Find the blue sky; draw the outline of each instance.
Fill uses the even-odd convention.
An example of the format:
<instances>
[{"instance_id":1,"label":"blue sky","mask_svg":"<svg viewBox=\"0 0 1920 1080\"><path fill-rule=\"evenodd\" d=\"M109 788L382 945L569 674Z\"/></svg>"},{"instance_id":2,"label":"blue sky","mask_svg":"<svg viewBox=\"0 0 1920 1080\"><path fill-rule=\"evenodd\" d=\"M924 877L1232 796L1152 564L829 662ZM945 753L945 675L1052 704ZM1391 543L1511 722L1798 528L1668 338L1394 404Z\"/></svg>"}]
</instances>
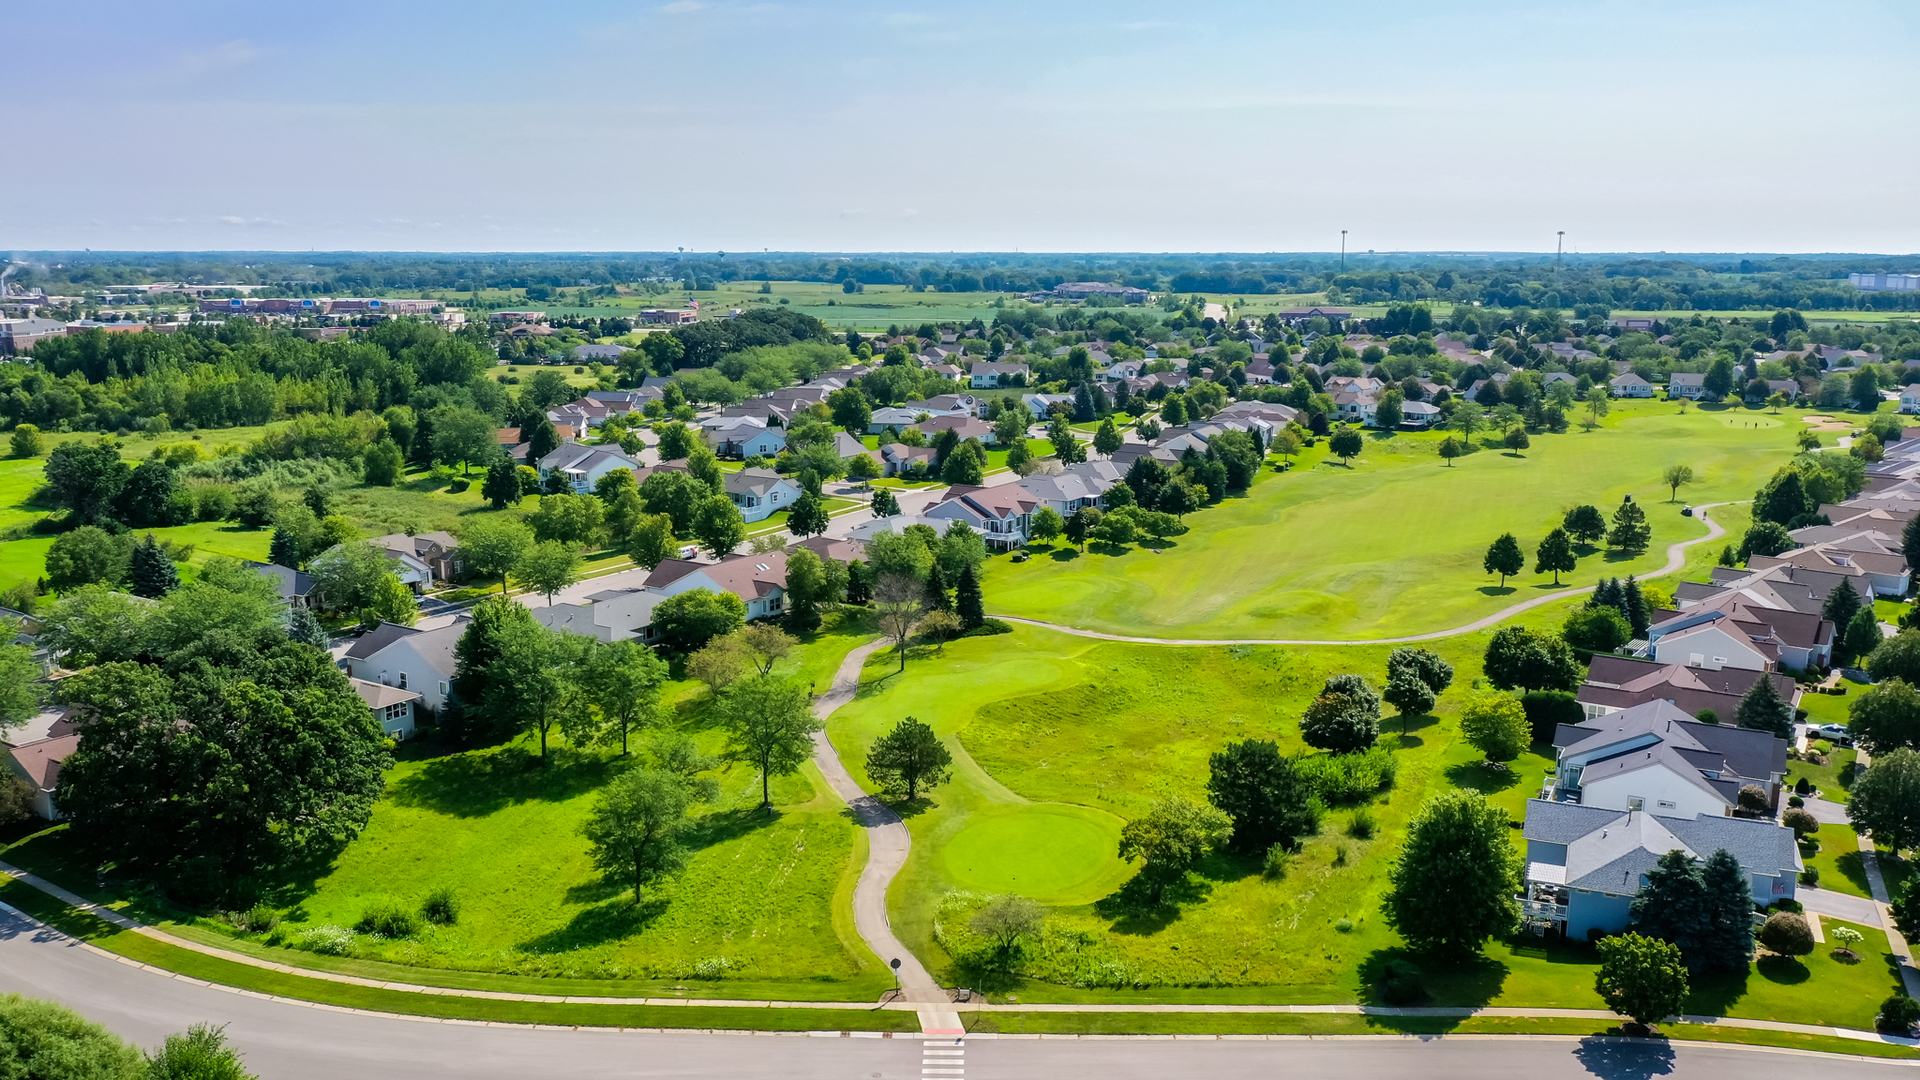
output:
<instances>
[{"instance_id":1,"label":"blue sky","mask_svg":"<svg viewBox=\"0 0 1920 1080\"><path fill-rule=\"evenodd\" d=\"M1561 228L1571 251L1920 251L1920 122L1912 79L1920 5L1903 2L1663 2L1338 4L1254 3L577 3L96 3L13 5L8 15L7 130L14 163L0 174L0 249L839 250L1214 251L1333 250L1344 227L1354 249L1550 250Z\"/></svg>"}]
</instances>

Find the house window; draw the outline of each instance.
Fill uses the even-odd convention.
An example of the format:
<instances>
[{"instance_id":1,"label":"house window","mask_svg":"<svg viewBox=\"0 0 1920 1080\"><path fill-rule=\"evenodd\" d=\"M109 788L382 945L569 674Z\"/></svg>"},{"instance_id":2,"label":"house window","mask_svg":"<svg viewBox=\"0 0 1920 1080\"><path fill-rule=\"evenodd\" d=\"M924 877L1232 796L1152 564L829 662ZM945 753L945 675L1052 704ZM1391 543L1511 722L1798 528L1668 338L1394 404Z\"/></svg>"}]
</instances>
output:
<instances>
[{"instance_id":1,"label":"house window","mask_svg":"<svg viewBox=\"0 0 1920 1080\"><path fill-rule=\"evenodd\" d=\"M399 674L398 688L404 690L408 688L408 677L406 672L402 671Z\"/></svg>"},{"instance_id":2,"label":"house window","mask_svg":"<svg viewBox=\"0 0 1920 1080\"><path fill-rule=\"evenodd\" d=\"M1638 811L1643 809L1644 802L1642 797L1634 796L1630 796L1627 801L1629 811Z\"/></svg>"},{"instance_id":3,"label":"house window","mask_svg":"<svg viewBox=\"0 0 1920 1080\"><path fill-rule=\"evenodd\" d=\"M1666 800L1657 800L1657 807L1663 809L1677 809L1677 802Z\"/></svg>"},{"instance_id":4,"label":"house window","mask_svg":"<svg viewBox=\"0 0 1920 1080\"><path fill-rule=\"evenodd\" d=\"M440 681L438 684L438 692L443 697L449 693L449 684L445 681Z\"/></svg>"}]
</instances>

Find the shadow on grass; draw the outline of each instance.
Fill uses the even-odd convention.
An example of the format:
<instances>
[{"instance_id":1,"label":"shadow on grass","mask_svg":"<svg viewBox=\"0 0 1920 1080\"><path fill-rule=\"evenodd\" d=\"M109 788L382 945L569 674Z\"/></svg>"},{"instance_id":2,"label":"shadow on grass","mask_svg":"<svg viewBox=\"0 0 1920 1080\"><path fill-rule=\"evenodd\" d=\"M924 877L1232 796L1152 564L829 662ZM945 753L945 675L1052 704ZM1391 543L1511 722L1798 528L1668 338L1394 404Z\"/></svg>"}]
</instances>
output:
<instances>
[{"instance_id":1,"label":"shadow on grass","mask_svg":"<svg viewBox=\"0 0 1920 1080\"><path fill-rule=\"evenodd\" d=\"M1859 851L1843 853L1835 859L1836 868L1847 880L1863 893L1870 895L1871 891L1869 880L1865 872L1863 862Z\"/></svg>"},{"instance_id":2,"label":"shadow on grass","mask_svg":"<svg viewBox=\"0 0 1920 1080\"><path fill-rule=\"evenodd\" d=\"M1481 586L1477 591L1484 595L1491 597L1510 595L1518 591L1518 587L1513 585Z\"/></svg>"},{"instance_id":3,"label":"shadow on grass","mask_svg":"<svg viewBox=\"0 0 1920 1080\"><path fill-rule=\"evenodd\" d=\"M1071 547L1062 547L1051 552L1050 557L1057 562L1064 562L1071 561L1080 557L1080 552Z\"/></svg>"},{"instance_id":4,"label":"shadow on grass","mask_svg":"<svg viewBox=\"0 0 1920 1080\"><path fill-rule=\"evenodd\" d=\"M1166 929L1181 918L1183 905L1203 903L1212 894L1212 883L1191 873L1182 880L1167 885L1157 906L1150 901L1150 885L1139 876L1129 880L1120 889L1092 905L1094 912L1102 918L1111 920L1110 931L1131 936L1149 936Z\"/></svg>"},{"instance_id":5,"label":"shadow on grass","mask_svg":"<svg viewBox=\"0 0 1920 1080\"><path fill-rule=\"evenodd\" d=\"M569 900L581 901L589 890L607 898L579 912L563 927L538 936L518 946L523 951L542 954L564 952L591 947L625 939L643 931L667 909L668 901L648 894L638 905L633 902L631 887L621 888L608 880L591 886L577 886L569 890Z\"/></svg>"},{"instance_id":6,"label":"shadow on grass","mask_svg":"<svg viewBox=\"0 0 1920 1080\"><path fill-rule=\"evenodd\" d=\"M1391 1004L1381 998L1379 989L1391 966L1409 964L1418 969L1426 997L1408 1004L1417 1006L1480 1007L1488 1005L1500 995L1509 972L1507 965L1482 954L1464 958L1416 952L1400 947L1373 951L1362 960L1359 970L1367 1002L1377 1005ZM1448 1029L1458 1024L1458 1018L1447 1018ZM1567 962L1577 962L1569 955Z\"/></svg>"},{"instance_id":7,"label":"shadow on grass","mask_svg":"<svg viewBox=\"0 0 1920 1080\"><path fill-rule=\"evenodd\" d=\"M459 817L484 817L516 804L539 801L562 801L580 796L604 785L618 765L595 756L558 753L544 766L536 755L507 750L495 752L462 754L433 761L396 783L389 796L396 804L426 809Z\"/></svg>"},{"instance_id":8,"label":"shadow on grass","mask_svg":"<svg viewBox=\"0 0 1920 1080\"><path fill-rule=\"evenodd\" d=\"M1670 1075L1675 1071L1676 1058L1674 1050L1664 1039L1658 1037L1632 1042L1619 1041L1609 1038L1582 1039L1572 1055L1591 1075L1602 1080L1651 1080L1655 1077Z\"/></svg>"},{"instance_id":9,"label":"shadow on grass","mask_svg":"<svg viewBox=\"0 0 1920 1080\"><path fill-rule=\"evenodd\" d=\"M938 808L940 804L927 794L923 793L911 800L901 799L897 801L883 799L877 800L903 820L913 819ZM860 818L852 812L851 807L841 813L859 824Z\"/></svg>"},{"instance_id":10,"label":"shadow on grass","mask_svg":"<svg viewBox=\"0 0 1920 1080\"><path fill-rule=\"evenodd\" d=\"M742 838L779 822L783 816L777 805L770 813L765 807L757 806L733 809L710 814L696 820L696 824L683 835L683 842L688 849L696 851Z\"/></svg>"},{"instance_id":11,"label":"shadow on grass","mask_svg":"<svg viewBox=\"0 0 1920 1080\"><path fill-rule=\"evenodd\" d=\"M1456 786L1480 792L1485 795L1492 795L1508 790L1521 782L1522 778L1519 772L1513 768L1499 769L1489 768L1484 762L1476 761L1450 766L1446 771L1447 778Z\"/></svg>"}]
</instances>

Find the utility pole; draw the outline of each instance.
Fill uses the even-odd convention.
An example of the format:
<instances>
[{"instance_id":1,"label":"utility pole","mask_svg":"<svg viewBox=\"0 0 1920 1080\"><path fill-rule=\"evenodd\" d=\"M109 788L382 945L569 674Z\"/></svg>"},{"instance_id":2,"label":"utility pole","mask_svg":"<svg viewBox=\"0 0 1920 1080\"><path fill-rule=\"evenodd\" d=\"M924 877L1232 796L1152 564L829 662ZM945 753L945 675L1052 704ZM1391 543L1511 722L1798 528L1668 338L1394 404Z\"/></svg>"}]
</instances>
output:
<instances>
[{"instance_id":1,"label":"utility pole","mask_svg":"<svg viewBox=\"0 0 1920 1080\"><path fill-rule=\"evenodd\" d=\"M1564 247L1564 230L1557 231L1556 272L1558 272L1562 264Z\"/></svg>"},{"instance_id":2,"label":"utility pole","mask_svg":"<svg viewBox=\"0 0 1920 1080\"><path fill-rule=\"evenodd\" d=\"M1341 243L1340 266L1341 271L1344 272L1345 258L1345 247L1348 230L1343 229L1341 232Z\"/></svg>"}]
</instances>

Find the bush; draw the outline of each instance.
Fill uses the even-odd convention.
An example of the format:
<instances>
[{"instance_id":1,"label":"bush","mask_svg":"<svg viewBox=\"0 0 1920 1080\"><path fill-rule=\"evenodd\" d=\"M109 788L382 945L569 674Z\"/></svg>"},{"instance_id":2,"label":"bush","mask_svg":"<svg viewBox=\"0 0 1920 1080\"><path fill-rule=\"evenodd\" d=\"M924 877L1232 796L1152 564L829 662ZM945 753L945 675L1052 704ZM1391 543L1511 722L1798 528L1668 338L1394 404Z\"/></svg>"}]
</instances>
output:
<instances>
[{"instance_id":1,"label":"bush","mask_svg":"<svg viewBox=\"0 0 1920 1080\"><path fill-rule=\"evenodd\" d=\"M1769 800L1766 790L1755 784L1748 784L1740 787L1737 798L1738 805L1741 810L1756 813L1764 812L1769 809Z\"/></svg>"},{"instance_id":2,"label":"bush","mask_svg":"<svg viewBox=\"0 0 1920 1080\"><path fill-rule=\"evenodd\" d=\"M1804 796L1811 795L1814 791L1814 787L1809 778L1804 775L1798 779L1794 785L1794 790L1798 796Z\"/></svg>"},{"instance_id":3,"label":"bush","mask_svg":"<svg viewBox=\"0 0 1920 1080\"><path fill-rule=\"evenodd\" d=\"M1797 838L1803 839L1819 831L1821 822L1809 812L1799 808L1790 808L1781 817L1781 824L1793 830Z\"/></svg>"},{"instance_id":4,"label":"bush","mask_svg":"<svg viewBox=\"0 0 1920 1080\"><path fill-rule=\"evenodd\" d=\"M1397 758L1390 749L1378 746L1365 751L1347 754L1315 754L1296 759L1296 769L1321 801L1328 804L1348 804L1369 800L1376 792L1393 785L1397 772Z\"/></svg>"},{"instance_id":5,"label":"bush","mask_svg":"<svg viewBox=\"0 0 1920 1080\"><path fill-rule=\"evenodd\" d=\"M1405 1006L1422 999L1426 992L1422 981L1423 974L1420 968L1406 960L1394 959L1386 962L1382 976L1376 984L1376 990L1380 1000L1391 1006Z\"/></svg>"},{"instance_id":6,"label":"bush","mask_svg":"<svg viewBox=\"0 0 1920 1080\"><path fill-rule=\"evenodd\" d=\"M1920 1002L1904 994L1896 993L1883 1001L1876 1019L1876 1027L1881 1030L1902 1033L1909 1031L1920 1019Z\"/></svg>"},{"instance_id":7,"label":"bush","mask_svg":"<svg viewBox=\"0 0 1920 1080\"><path fill-rule=\"evenodd\" d=\"M1262 872L1265 878L1276 881L1284 878L1290 863L1291 855L1284 844L1276 843L1268 847L1263 861Z\"/></svg>"},{"instance_id":8,"label":"bush","mask_svg":"<svg viewBox=\"0 0 1920 1080\"><path fill-rule=\"evenodd\" d=\"M1789 796L1787 805L1791 808L1801 808L1805 806L1804 799L1798 794Z\"/></svg>"},{"instance_id":9,"label":"bush","mask_svg":"<svg viewBox=\"0 0 1920 1080\"><path fill-rule=\"evenodd\" d=\"M1819 867L1808 867L1799 873L1799 884L1817 888L1820 876Z\"/></svg>"},{"instance_id":10,"label":"bush","mask_svg":"<svg viewBox=\"0 0 1920 1080\"><path fill-rule=\"evenodd\" d=\"M1013 627L1005 621L991 618L985 618L980 626L968 630L959 635L960 637L989 636L1012 633Z\"/></svg>"},{"instance_id":11,"label":"bush","mask_svg":"<svg viewBox=\"0 0 1920 1080\"><path fill-rule=\"evenodd\" d=\"M1574 693L1565 691L1541 690L1526 692L1520 699L1532 732L1532 742L1551 746L1559 724L1579 724L1585 719L1584 712Z\"/></svg>"},{"instance_id":12,"label":"bush","mask_svg":"<svg viewBox=\"0 0 1920 1080\"><path fill-rule=\"evenodd\" d=\"M257 904L246 910L231 913L230 920L235 927L243 932L254 933L265 933L273 929L279 922L279 913L266 904Z\"/></svg>"},{"instance_id":13,"label":"bush","mask_svg":"<svg viewBox=\"0 0 1920 1080\"><path fill-rule=\"evenodd\" d=\"M420 914L427 922L437 925L452 925L458 921L459 906L456 896L450 888L442 887L433 890L427 894L420 907Z\"/></svg>"},{"instance_id":14,"label":"bush","mask_svg":"<svg viewBox=\"0 0 1920 1080\"><path fill-rule=\"evenodd\" d=\"M1759 937L1760 944L1770 951L1783 956L1802 956L1812 952L1815 944L1809 927L1803 915L1796 913L1780 912L1770 916L1760 930Z\"/></svg>"},{"instance_id":15,"label":"bush","mask_svg":"<svg viewBox=\"0 0 1920 1080\"><path fill-rule=\"evenodd\" d=\"M1351 816L1347 826L1348 835L1361 840L1369 839L1374 835L1376 828L1375 819L1369 810L1364 808L1356 810Z\"/></svg>"},{"instance_id":16,"label":"bush","mask_svg":"<svg viewBox=\"0 0 1920 1080\"><path fill-rule=\"evenodd\" d=\"M417 935L422 928L420 917L410 910L394 902L382 900L366 909L355 928L361 932L389 939L406 939Z\"/></svg>"},{"instance_id":17,"label":"bush","mask_svg":"<svg viewBox=\"0 0 1920 1080\"><path fill-rule=\"evenodd\" d=\"M294 942L296 948L322 955L344 956L352 952L354 937L352 932L342 927L331 925L320 925L305 929Z\"/></svg>"},{"instance_id":18,"label":"bush","mask_svg":"<svg viewBox=\"0 0 1920 1080\"><path fill-rule=\"evenodd\" d=\"M1343 917L1334 922L1334 929L1338 932L1343 934L1352 932L1355 924L1351 918Z\"/></svg>"}]
</instances>

